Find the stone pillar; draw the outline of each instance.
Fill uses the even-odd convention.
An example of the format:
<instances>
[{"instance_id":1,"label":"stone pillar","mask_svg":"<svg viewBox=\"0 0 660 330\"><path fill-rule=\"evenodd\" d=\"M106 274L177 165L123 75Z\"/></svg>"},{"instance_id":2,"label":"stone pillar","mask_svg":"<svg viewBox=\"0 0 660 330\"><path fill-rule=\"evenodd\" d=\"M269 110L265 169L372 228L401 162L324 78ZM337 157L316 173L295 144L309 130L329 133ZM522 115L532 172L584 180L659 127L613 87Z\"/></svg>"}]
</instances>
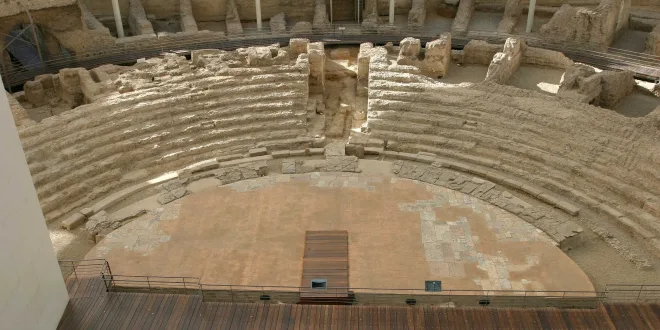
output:
<instances>
[{"instance_id":1,"label":"stone pillar","mask_svg":"<svg viewBox=\"0 0 660 330\"><path fill-rule=\"evenodd\" d=\"M528 11L527 23L526 30L527 33L531 33L533 25L534 15L536 0L530 0Z\"/></svg>"},{"instance_id":2,"label":"stone pillar","mask_svg":"<svg viewBox=\"0 0 660 330\"><path fill-rule=\"evenodd\" d=\"M394 0L390 0L389 3L389 23L390 25L394 25L394 16L395 2Z\"/></svg>"},{"instance_id":3,"label":"stone pillar","mask_svg":"<svg viewBox=\"0 0 660 330\"><path fill-rule=\"evenodd\" d=\"M262 29L261 11L261 7L260 0L255 0L256 15L257 27L260 32Z\"/></svg>"},{"instance_id":4,"label":"stone pillar","mask_svg":"<svg viewBox=\"0 0 660 330\"><path fill-rule=\"evenodd\" d=\"M116 25L117 33L118 37L124 37L123 24L122 22L118 0L111 0L112 2L113 11Z\"/></svg>"},{"instance_id":5,"label":"stone pillar","mask_svg":"<svg viewBox=\"0 0 660 330\"><path fill-rule=\"evenodd\" d=\"M37 330L56 329L68 302L68 295L60 269L58 265L42 211L38 199L6 95L3 90L0 94L0 167L0 207L2 214L0 218L0 264L3 268L0 272L0 317L2 329L32 329ZM4 88L1 82L0 87Z\"/></svg>"}]
</instances>

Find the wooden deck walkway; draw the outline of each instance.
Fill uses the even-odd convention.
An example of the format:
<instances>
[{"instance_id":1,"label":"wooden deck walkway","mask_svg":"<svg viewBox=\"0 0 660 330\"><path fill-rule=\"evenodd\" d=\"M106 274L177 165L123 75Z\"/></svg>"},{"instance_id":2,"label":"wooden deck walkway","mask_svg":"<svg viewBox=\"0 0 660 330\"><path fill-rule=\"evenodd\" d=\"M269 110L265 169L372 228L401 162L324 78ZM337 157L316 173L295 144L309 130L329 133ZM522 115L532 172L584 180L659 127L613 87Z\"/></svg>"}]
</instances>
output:
<instances>
[{"instance_id":1,"label":"wooden deck walkway","mask_svg":"<svg viewBox=\"0 0 660 330\"><path fill-rule=\"evenodd\" d=\"M303 270L301 278L301 292L301 300L310 299L335 298L348 298L349 276L348 241L348 235L347 231L307 231L305 239L305 250L303 258ZM311 282L315 279L327 279L327 287L338 288L329 290L315 289L311 289Z\"/></svg>"},{"instance_id":2,"label":"wooden deck walkway","mask_svg":"<svg viewBox=\"0 0 660 330\"><path fill-rule=\"evenodd\" d=\"M142 293L106 293L103 282L98 278L66 281L71 298L59 325L58 329L265 329L527 329L660 329L660 305L647 305L627 304L605 305L593 310L527 309L374 306L301 305L281 304L250 304L205 302L197 295L152 294Z\"/></svg>"}]
</instances>

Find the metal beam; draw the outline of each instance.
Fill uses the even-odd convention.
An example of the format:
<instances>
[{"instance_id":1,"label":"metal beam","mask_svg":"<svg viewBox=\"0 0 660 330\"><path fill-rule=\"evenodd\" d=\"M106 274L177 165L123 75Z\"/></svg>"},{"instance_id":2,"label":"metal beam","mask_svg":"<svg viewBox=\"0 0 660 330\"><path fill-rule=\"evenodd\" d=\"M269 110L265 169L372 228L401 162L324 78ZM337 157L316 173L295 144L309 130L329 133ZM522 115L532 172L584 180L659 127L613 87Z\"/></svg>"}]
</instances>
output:
<instances>
[{"instance_id":1,"label":"metal beam","mask_svg":"<svg viewBox=\"0 0 660 330\"><path fill-rule=\"evenodd\" d=\"M118 0L111 0L112 2L113 11L116 25L117 33L118 37L124 37L123 23L122 22Z\"/></svg>"},{"instance_id":2,"label":"metal beam","mask_svg":"<svg viewBox=\"0 0 660 330\"><path fill-rule=\"evenodd\" d=\"M532 31L534 16L536 0L530 0L529 6L528 9L528 15L527 20L526 33L531 33Z\"/></svg>"},{"instance_id":3,"label":"metal beam","mask_svg":"<svg viewBox=\"0 0 660 330\"><path fill-rule=\"evenodd\" d=\"M389 3L389 23L390 25L394 25L394 14L395 2L394 0L390 0Z\"/></svg>"},{"instance_id":4,"label":"metal beam","mask_svg":"<svg viewBox=\"0 0 660 330\"><path fill-rule=\"evenodd\" d=\"M39 41L37 34L35 25L31 15L28 9L26 7L25 9L27 14L31 25L31 27L33 38L39 57L40 61L42 65L42 67L44 63Z\"/></svg>"},{"instance_id":5,"label":"metal beam","mask_svg":"<svg viewBox=\"0 0 660 330\"><path fill-rule=\"evenodd\" d=\"M260 0L255 0L256 15L257 27L260 32L262 29L261 11L261 7Z\"/></svg>"}]
</instances>

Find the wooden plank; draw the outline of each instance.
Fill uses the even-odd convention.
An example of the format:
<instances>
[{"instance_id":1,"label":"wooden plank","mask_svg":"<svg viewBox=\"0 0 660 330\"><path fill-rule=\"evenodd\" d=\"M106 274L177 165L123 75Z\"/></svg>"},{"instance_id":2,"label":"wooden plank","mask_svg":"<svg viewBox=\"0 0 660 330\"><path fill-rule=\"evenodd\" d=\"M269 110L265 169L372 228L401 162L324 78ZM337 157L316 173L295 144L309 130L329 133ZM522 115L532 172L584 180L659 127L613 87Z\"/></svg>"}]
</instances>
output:
<instances>
[{"instance_id":1,"label":"wooden plank","mask_svg":"<svg viewBox=\"0 0 660 330\"><path fill-rule=\"evenodd\" d=\"M204 302L200 300L200 304L193 317L193 320L190 322L189 329L200 329L201 327L201 323L207 312L207 309L210 308L210 304Z\"/></svg>"},{"instance_id":2,"label":"wooden plank","mask_svg":"<svg viewBox=\"0 0 660 330\"><path fill-rule=\"evenodd\" d=\"M284 329L288 329L289 325L289 317L291 310L292 305L272 304L274 305L270 305L268 317L264 326L262 329L278 329L276 330Z\"/></svg>"},{"instance_id":3,"label":"wooden plank","mask_svg":"<svg viewBox=\"0 0 660 330\"><path fill-rule=\"evenodd\" d=\"M182 317L177 328L185 330L189 327L190 323L194 316L201 302L201 296L188 296L189 298L187 306L182 315Z\"/></svg>"},{"instance_id":4,"label":"wooden plank","mask_svg":"<svg viewBox=\"0 0 660 330\"><path fill-rule=\"evenodd\" d=\"M168 321L163 328L169 330L176 329L179 323L187 305L189 300L189 297L185 295L174 295L175 300L175 304L173 309L169 316Z\"/></svg>"},{"instance_id":5,"label":"wooden plank","mask_svg":"<svg viewBox=\"0 0 660 330\"><path fill-rule=\"evenodd\" d=\"M237 304L229 303L221 303L217 313L214 321L215 325L214 328L222 329L226 329L230 327L232 322L235 315L235 311Z\"/></svg>"},{"instance_id":6,"label":"wooden plank","mask_svg":"<svg viewBox=\"0 0 660 330\"><path fill-rule=\"evenodd\" d=\"M215 302L207 302L203 304L207 305L206 306L205 312L202 317L201 319L201 323L199 325L199 329L204 330L211 329L212 326L215 318L217 309L219 305L219 303Z\"/></svg>"},{"instance_id":7,"label":"wooden plank","mask_svg":"<svg viewBox=\"0 0 660 330\"><path fill-rule=\"evenodd\" d=\"M148 313L144 319L142 326L143 329L148 329L154 321L156 315L161 308L163 308L163 304L166 299L168 295L162 294L158 294L156 300L155 298L154 303L152 307L150 308Z\"/></svg>"},{"instance_id":8,"label":"wooden plank","mask_svg":"<svg viewBox=\"0 0 660 330\"><path fill-rule=\"evenodd\" d=\"M101 329L110 329L115 330L117 327L117 323L119 323L119 318L126 313L126 305L130 305L132 301L132 297L130 293L122 293L119 298L119 300L116 305L109 309L107 316L105 320L99 327Z\"/></svg>"},{"instance_id":9,"label":"wooden plank","mask_svg":"<svg viewBox=\"0 0 660 330\"><path fill-rule=\"evenodd\" d=\"M141 304L145 302L148 297L147 295L140 294L136 294L137 298L134 300L132 306L131 304L131 309L126 315L123 321L119 327L117 328L120 330L127 330L130 325L137 312L140 308Z\"/></svg>"},{"instance_id":10,"label":"wooden plank","mask_svg":"<svg viewBox=\"0 0 660 330\"><path fill-rule=\"evenodd\" d=\"M147 328L148 330L148 326L143 328L143 326L148 315L154 307L155 302L159 297L153 294L149 294L143 304L142 304L140 309L135 316L134 321L129 329L136 330ZM160 298L162 301L162 296Z\"/></svg>"},{"instance_id":11,"label":"wooden plank","mask_svg":"<svg viewBox=\"0 0 660 330\"><path fill-rule=\"evenodd\" d=\"M147 329L153 330L160 329L165 327L172 313L172 310L177 301L179 295L164 295L163 300L157 310L152 312L155 313L153 321L149 325Z\"/></svg>"},{"instance_id":12,"label":"wooden plank","mask_svg":"<svg viewBox=\"0 0 660 330\"><path fill-rule=\"evenodd\" d=\"M246 305L241 303L242 304L237 304L230 324L228 328L229 329L234 330L241 329L240 324L242 320L242 318L246 312L247 307Z\"/></svg>"}]
</instances>

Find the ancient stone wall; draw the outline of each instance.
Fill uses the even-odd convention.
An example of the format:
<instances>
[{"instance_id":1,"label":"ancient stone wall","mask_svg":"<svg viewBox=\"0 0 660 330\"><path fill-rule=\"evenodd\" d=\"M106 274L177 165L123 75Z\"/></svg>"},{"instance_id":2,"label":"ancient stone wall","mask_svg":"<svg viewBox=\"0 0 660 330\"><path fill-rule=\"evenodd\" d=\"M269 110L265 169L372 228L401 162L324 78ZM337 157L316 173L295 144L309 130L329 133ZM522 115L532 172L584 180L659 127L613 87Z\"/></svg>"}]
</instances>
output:
<instances>
[{"instance_id":1,"label":"ancient stone wall","mask_svg":"<svg viewBox=\"0 0 660 330\"><path fill-rule=\"evenodd\" d=\"M598 72L592 67L577 62L568 68L559 87L557 95L561 97L584 103L588 103L601 106L607 108L612 108L622 100L632 93L636 84L632 72L625 71L619 72L606 71Z\"/></svg>"},{"instance_id":2,"label":"ancient stone wall","mask_svg":"<svg viewBox=\"0 0 660 330\"><path fill-rule=\"evenodd\" d=\"M180 15L181 30L184 32L197 32L198 30L197 24L194 15L193 16L192 4L191 0L180 0Z\"/></svg>"},{"instance_id":3,"label":"ancient stone wall","mask_svg":"<svg viewBox=\"0 0 660 330\"><path fill-rule=\"evenodd\" d=\"M308 95L309 62L306 52L290 58L288 49L273 46L255 49L193 51L192 60L173 55L147 60L115 72L109 66L98 70L66 69L55 75L45 76L38 82L43 89L47 82L59 82L45 87L57 90L63 102L75 102L78 107L44 119L39 123L21 125L20 132L27 159L45 216L49 220L61 218L70 212L128 186L211 157L239 158L251 148L264 147L269 150L306 148L313 139L306 136L306 107ZM22 109L16 108L16 117L21 116Z\"/></svg>"},{"instance_id":4,"label":"ancient stone wall","mask_svg":"<svg viewBox=\"0 0 660 330\"><path fill-rule=\"evenodd\" d=\"M474 10L474 0L461 0L455 17L452 23L452 33L457 34L465 33L468 29Z\"/></svg>"},{"instance_id":5,"label":"ancient stone wall","mask_svg":"<svg viewBox=\"0 0 660 330\"><path fill-rule=\"evenodd\" d=\"M408 27L412 29L416 29L420 28L424 25L426 18L426 5L424 0L412 0L412 7L408 15Z\"/></svg>"},{"instance_id":6,"label":"ancient stone wall","mask_svg":"<svg viewBox=\"0 0 660 330\"><path fill-rule=\"evenodd\" d=\"M503 17L498 26L497 32L504 33L511 33L517 24L521 17L522 13L523 5L521 0L508 0L506 3Z\"/></svg>"},{"instance_id":7,"label":"ancient stone wall","mask_svg":"<svg viewBox=\"0 0 660 330\"><path fill-rule=\"evenodd\" d=\"M500 84L506 84L510 77L515 74L523 59L523 56L526 46L524 42L518 39L508 38L505 43L502 52L499 52L494 55L490 64L488 70L485 80L487 82L494 82Z\"/></svg>"},{"instance_id":8,"label":"ancient stone wall","mask_svg":"<svg viewBox=\"0 0 660 330\"><path fill-rule=\"evenodd\" d=\"M154 30L151 23L147 18L144 8L142 4L142 0L129 0L130 6L129 5L130 11L129 9L128 23L133 35L153 34Z\"/></svg>"},{"instance_id":9,"label":"ancient stone wall","mask_svg":"<svg viewBox=\"0 0 660 330\"><path fill-rule=\"evenodd\" d=\"M31 11L31 15L35 23L44 33L52 35L62 47L74 52L83 52L88 49L113 43L114 39L106 29L99 29L93 30L86 27L81 8L76 4L71 5ZM31 21L25 13L3 17L0 21L0 34L8 34L17 24L27 24ZM4 47L5 38L0 38L0 46Z\"/></svg>"},{"instance_id":10,"label":"ancient stone wall","mask_svg":"<svg viewBox=\"0 0 660 330\"><path fill-rule=\"evenodd\" d=\"M607 242L640 267L648 267L648 262L628 250L631 245L623 246L617 241L632 235L653 253L660 251L660 243L656 239L660 232L660 200L657 196L660 174L653 164L658 161L659 148L656 142L660 134L657 128L660 108L643 118L628 118L609 110L509 86L489 83L470 85L449 85L423 76L406 65L390 64L388 57L376 54L370 58L367 138L387 141L385 148L364 151L424 162L429 153L443 159L439 167L456 169L517 187L529 195L559 206L566 197L568 204L577 203L598 214L599 222L586 224ZM625 74L607 73L611 91L627 90ZM419 180L441 180L454 184L466 184L464 179L427 177L424 172L413 169L412 176ZM552 219L530 219L537 227L554 228ZM605 92L605 98L615 99L622 94ZM510 205L512 212L520 215L524 212ZM565 212L577 212L568 206ZM554 193L563 198L550 197Z\"/></svg>"},{"instance_id":11,"label":"ancient stone wall","mask_svg":"<svg viewBox=\"0 0 660 330\"><path fill-rule=\"evenodd\" d=\"M660 24L658 24L649 34L647 37L645 50L647 53L655 55L660 56Z\"/></svg>"},{"instance_id":12,"label":"ancient stone wall","mask_svg":"<svg viewBox=\"0 0 660 330\"><path fill-rule=\"evenodd\" d=\"M0 17L12 16L17 14L24 13L26 9L31 11L43 9L61 7L73 5L76 3L76 0L33 0L29 1L4 1L0 2Z\"/></svg>"},{"instance_id":13,"label":"ancient stone wall","mask_svg":"<svg viewBox=\"0 0 660 330\"><path fill-rule=\"evenodd\" d=\"M539 34L545 39L556 42L572 42L581 44L587 47L601 48L609 46L614 39L617 33L628 26L628 22L630 7L630 0L602 0L600 4L597 8L593 9L564 5L555 14L549 22L541 27Z\"/></svg>"}]
</instances>

